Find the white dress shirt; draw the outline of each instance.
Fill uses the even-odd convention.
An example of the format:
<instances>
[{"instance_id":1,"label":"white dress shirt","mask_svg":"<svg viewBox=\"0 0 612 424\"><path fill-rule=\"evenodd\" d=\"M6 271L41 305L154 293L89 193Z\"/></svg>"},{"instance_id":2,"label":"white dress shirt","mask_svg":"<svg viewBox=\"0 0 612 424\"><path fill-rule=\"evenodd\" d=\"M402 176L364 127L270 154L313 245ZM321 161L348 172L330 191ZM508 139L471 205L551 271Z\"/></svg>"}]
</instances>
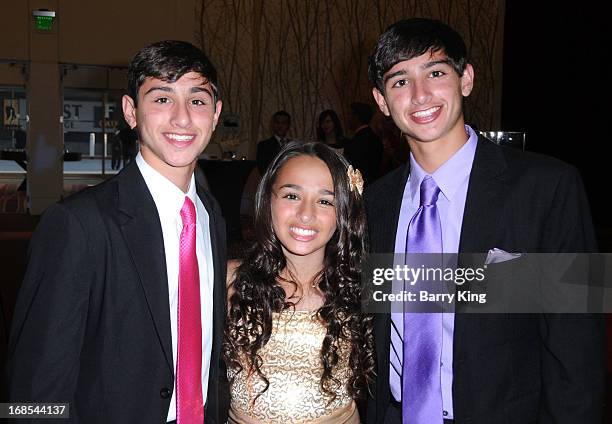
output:
<instances>
[{"instance_id":1,"label":"white dress shirt","mask_svg":"<svg viewBox=\"0 0 612 424\"><path fill-rule=\"evenodd\" d=\"M213 288L214 274L208 214L196 192L195 179L193 175L187 193L183 193L178 187L146 163L142 155L138 153L136 162L156 205L160 218L165 252L171 323L173 363L176 376L177 350L178 335L177 333L178 301L179 257L179 244L181 231L183 226L180 212L186 197L190 198L196 206L196 250L200 279L200 292L202 327L202 388L203 400L206 401L212 344ZM172 421L176 419L176 378L175 379L167 420Z\"/></svg>"}]
</instances>

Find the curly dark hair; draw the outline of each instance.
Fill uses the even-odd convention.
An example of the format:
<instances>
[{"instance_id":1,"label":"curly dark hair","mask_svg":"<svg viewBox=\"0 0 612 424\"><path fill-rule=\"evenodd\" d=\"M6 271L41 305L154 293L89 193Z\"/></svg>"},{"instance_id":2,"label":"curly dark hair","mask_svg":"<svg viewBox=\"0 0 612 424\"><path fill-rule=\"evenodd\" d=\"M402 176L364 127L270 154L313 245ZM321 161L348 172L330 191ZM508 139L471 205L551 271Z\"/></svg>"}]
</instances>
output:
<instances>
[{"instance_id":1,"label":"curly dark hair","mask_svg":"<svg viewBox=\"0 0 612 424\"><path fill-rule=\"evenodd\" d=\"M258 187L255 203L255 219L256 241L236 271L232 286L234 291L229 300L228 315L222 354L229 368L244 371L239 359L246 359L247 372L256 374L265 382L265 388L256 398L268 389L269 382L261 370L262 360L258 353L270 339L273 326L272 315L294 307L279 283L280 276L287 264L280 242L274 233L271 212L272 188L279 171L286 162L292 158L306 155L320 158L329 168L334 185L336 216L336 231L325 247L324 267L315 278L324 297L324 304L315 312L327 328L320 352L323 369L320 385L323 392L333 397L332 387L337 381L334 377L334 369L338 364L341 340L347 342L350 347L349 361L350 375L347 390L355 398L362 397L372 382L375 366L372 316L362 313L360 275L362 262L366 253L365 238L365 217L361 195L356 191L351 191L347 174L348 162L324 143L299 144L292 141L275 158L264 175Z\"/></svg>"}]
</instances>

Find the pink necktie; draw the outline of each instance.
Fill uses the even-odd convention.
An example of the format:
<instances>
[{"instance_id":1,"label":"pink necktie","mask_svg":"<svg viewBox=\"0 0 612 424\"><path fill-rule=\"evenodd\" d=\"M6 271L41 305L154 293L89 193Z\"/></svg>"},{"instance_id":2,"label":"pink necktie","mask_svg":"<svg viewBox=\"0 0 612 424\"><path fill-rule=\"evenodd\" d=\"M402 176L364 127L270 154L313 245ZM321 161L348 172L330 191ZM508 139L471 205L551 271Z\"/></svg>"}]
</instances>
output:
<instances>
[{"instance_id":1,"label":"pink necktie","mask_svg":"<svg viewBox=\"0 0 612 424\"><path fill-rule=\"evenodd\" d=\"M202 340L199 274L196 252L196 210L192 201L186 197L180 213L182 218L183 226L180 238L179 253L179 289L178 312L178 343L176 381L177 399L177 424L202 424L204 420L204 411L202 389Z\"/></svg>"}]
</instances>

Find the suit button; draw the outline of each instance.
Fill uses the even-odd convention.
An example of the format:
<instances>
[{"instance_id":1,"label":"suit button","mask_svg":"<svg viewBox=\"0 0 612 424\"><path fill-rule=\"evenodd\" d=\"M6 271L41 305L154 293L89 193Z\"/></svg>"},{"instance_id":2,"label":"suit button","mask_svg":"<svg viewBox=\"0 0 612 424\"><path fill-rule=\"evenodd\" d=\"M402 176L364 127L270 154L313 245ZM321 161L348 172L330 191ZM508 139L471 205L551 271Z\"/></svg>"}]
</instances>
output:
<instances>
[{"instance_id":1,"label":"suit button","mask_svg":"<svg viewBox=\"0 0 612 424\"><path fill-rule=\"evenodd\" d=\"M169 389L164 387L160 391L160 395L163 399L167 399L171 397L172 393L173 392Z\"/></svg>"}]
</instances>

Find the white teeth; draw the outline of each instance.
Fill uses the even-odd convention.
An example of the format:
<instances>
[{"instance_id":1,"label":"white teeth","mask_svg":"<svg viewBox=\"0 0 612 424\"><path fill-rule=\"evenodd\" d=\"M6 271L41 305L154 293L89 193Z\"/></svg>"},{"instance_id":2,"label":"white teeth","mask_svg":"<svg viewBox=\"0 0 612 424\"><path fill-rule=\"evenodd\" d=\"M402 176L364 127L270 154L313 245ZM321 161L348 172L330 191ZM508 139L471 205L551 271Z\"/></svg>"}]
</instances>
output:
<instances>
[{"instance_id":1,"label":"white teeth","mask_svg":"<svg viewBox=\"0 0 612 424\"><path fill-rule=\"evenodd\" d=\"M311 236L317 233L315 232L317 231L305 229L296 227L291 227L290 230L295 233L302 236Z\"/></svg>"},{"instance_id":2,"label":"white teeth","mask_svg":"<svg viewBox=\"0 0 612 424\"><path fill-rule=\"evenodd\" d=\"M167 137L174 140L179 141L188 141L194 138L193 137L192 135L188 135L170 134L166 134Z\"/></svg>"},{"instance_id":3,"label":"white teeth","mask_svg":"<svg viewBox=\"0 0 612 424\"><path fill-rule=\"evenodd\" d=\"M415 112L414 111L413 116L418 117L426 117L430 116L436 112L441 108L439 107L432 107L432 108L422 111Z\"/></svg>"}]
</instances>

